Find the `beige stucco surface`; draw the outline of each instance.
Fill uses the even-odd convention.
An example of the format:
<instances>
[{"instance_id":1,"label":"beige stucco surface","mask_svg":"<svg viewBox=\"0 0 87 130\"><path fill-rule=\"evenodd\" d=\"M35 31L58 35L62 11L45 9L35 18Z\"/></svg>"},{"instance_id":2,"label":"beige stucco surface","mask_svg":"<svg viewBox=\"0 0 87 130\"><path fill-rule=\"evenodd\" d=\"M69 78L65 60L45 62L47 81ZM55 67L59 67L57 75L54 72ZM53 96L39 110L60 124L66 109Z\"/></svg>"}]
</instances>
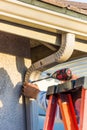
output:
<instances>
[{"instance_id":1,"label":"beige stucco surface","mask_svg":"<svg viewBox=\"0 0 87 130\"><path fill-rule=\"evenodd\" d=\"M23 98L21 95L22 84L24 79L24 75L27 68L28 67L29 67L31 63L30 59L27 58L23 58L25 57L25 53L29 51L29 45L28 40L27 40L23 38L19 38L15 36L13 36L2 34L4 35L0 35L0 130L26 130L25 110L25 107L23 102ZM22 44L22 43L25 43L23 47ZM20 43L21 41L21 45L20 47ZM20 56L17 54L21 54ZM7 43L9 42L10 44ZM19 42L19 46L18 44Z\"/></svg>"}]
</instances>

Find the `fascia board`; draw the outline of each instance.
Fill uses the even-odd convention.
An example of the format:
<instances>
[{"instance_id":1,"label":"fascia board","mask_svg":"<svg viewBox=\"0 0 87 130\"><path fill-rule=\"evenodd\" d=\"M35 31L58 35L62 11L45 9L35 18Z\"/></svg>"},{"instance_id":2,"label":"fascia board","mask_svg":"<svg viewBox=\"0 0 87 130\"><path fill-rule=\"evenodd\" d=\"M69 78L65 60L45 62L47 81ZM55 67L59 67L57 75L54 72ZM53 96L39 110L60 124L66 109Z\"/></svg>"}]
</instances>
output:
<instances>
[{"instance_id":1,"label":"fascia board","mask_svg":"<svg viewBox=\"0 0 87 130\"><path fill-rule=\"evenodd\" d=\"M60 46L60 41L61 43L60 39L60 35L47 34L46 32L46 34L44 33L33 30L26 29L24 28L11 25L10 25L6 23L1 22L0 25L0 30L8 33L14 34L25 37L38 40L39 41L45 42L56 45ZM81 41L79 41L75 40L75 45L74 49L85 52L87 52L87 44Z\"/></svg>"},{"instance_id":2,"label":"fascia board","mask_svg":"<svg viewBox=\"0 0 87 130\"><path fill-rule=\"evenodd\" d=\"M74 49L85 52L86 54L87 52L87 44L82 42L76 41L75 40L75 45Z\"/></svg>"},{"instance_id":3,"label":"fascia board","mask_svg":"<svg viewBox=\"0 0 87 130\"><path fill-rule=\"evenodd\" d=\"M22 27L13 25L11 24L6 23L2 21L0 23L0 31L2 31L13 34L20 36L21 36L33 39L44 42L50 43L56 45L60 45L60 36L57 35L59 34L55 34L51 33L53 34L41 32L37 30L38 31L31 29Z\"/></svg>"},{"instance_id":4,"label":"fascia board","mask_svg":"<svg viewBox=\"0 0 87 130\"><path fill-rule=\"evenodd\" d=\"M8 0L0 0L0 18L3 20L13 21L15 23L19 23L23 25L30 26L34 25L39 28L44 28L51 31L51 30L53 31L54 30L55 32L59 30L60 31L73 33L78 37L87 37L87 21L76 18L59 13L38 7L28 4L23 3L23 2Z\"/></svg>"}]
</instances>

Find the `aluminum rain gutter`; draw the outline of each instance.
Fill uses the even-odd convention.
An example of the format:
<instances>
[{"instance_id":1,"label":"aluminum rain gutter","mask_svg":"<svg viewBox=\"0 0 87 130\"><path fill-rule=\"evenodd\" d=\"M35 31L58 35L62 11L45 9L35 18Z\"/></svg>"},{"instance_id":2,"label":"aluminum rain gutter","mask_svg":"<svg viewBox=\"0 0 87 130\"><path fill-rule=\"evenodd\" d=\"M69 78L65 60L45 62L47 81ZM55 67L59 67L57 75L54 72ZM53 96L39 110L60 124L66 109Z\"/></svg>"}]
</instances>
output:
<instances>
[{"instance_id":1,"label":"aluminum rain gutter","mask_svg":"<svg viewBox=\"0 0 87 130\"><path fill-rule=\"evenodd\" d=\"M8 0L0 0L0 17L2 20L6 20L9 21L23 25L35 27L40 29L49 30L49 31L58 33L58 31L74 33L76 36L77 37L82 37L87 38L87 21L85 20L83 20L69 16L65 15L66 14L59 13L45 9L28 4L23 3L23 2ZM0 30L3 31L3 27L2 29L0 25ZM20 34L21 36L21 31Z\"/></svg>"}]
</instances>

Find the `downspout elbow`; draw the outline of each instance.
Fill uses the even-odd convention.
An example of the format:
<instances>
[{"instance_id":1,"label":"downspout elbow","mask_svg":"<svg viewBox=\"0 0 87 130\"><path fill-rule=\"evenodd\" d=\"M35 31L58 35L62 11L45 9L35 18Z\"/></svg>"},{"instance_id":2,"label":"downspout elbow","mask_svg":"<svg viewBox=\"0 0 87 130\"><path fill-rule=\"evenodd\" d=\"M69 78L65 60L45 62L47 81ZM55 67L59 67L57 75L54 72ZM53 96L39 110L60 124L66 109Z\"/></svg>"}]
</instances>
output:
<instances>
[{"instance_id":1,"label":"downspout elbow","mask_svg":"<svg viewBox=\"0 0 87 130\"><path fill-rule=\"evenodd\" d=\"M49 67L51 67L57 64L62 63L66 61L70 58L72 54L74 49L75 39L75 35L70 33L64 33L63 35L62 33L61 45L59 50L53 54L51 54L51 55L36 62L30 66L25 75L25 82L29 82L29 80L35 80L39 79L40 74Z\"/></svg>"}]
</instances>

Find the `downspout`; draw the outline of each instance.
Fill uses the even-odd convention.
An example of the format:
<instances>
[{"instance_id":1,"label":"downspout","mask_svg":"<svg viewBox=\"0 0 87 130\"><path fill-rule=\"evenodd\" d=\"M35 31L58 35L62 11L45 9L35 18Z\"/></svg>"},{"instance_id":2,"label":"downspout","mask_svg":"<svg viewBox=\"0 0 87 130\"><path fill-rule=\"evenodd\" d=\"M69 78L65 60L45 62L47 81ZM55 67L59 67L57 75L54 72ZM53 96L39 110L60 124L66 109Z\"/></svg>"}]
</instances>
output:
<instances>
[{"instance_id":1,"label":"downspout","mask_svg":"<svg viewBox=\"0 0 87 130\"><path fill-rule=\"evenodd\" d=\"M49 67L51 67L55 65L63 62L69 59L69 58L72 54L74 49L75 37L75 35L70 33L65 33L67 34L62 34L62 39L60 49L55 53L49 56L38 61L31 65L31 66L27 71L25 75L25 82L29 82L29 80L38 80L41 73ZM27 130L37 130L39 129L38 122L39 122L38 119L38 112L37 108L38 110L37 104L34 100L26 98L25 100L26 116Z\"/></svg>"},{"instance_id":2,"label":"downspout","mask_svg":"<svg viewBox=\"0 0 87 130\"><path fill-rule=\"evenodd\" d=\"M25 75L25 82L29 82L30 79L30 81L34 80L37 80L42 72L43 71L47 69L48 68L55 66L57 64L67 61L69 59L73 52L75 43L75 35L70 33L64 33L63 35L62 33L61 45L59 50L53 54L36 62L31 65L28 69Z\"/></svg>"}]
</instances>

